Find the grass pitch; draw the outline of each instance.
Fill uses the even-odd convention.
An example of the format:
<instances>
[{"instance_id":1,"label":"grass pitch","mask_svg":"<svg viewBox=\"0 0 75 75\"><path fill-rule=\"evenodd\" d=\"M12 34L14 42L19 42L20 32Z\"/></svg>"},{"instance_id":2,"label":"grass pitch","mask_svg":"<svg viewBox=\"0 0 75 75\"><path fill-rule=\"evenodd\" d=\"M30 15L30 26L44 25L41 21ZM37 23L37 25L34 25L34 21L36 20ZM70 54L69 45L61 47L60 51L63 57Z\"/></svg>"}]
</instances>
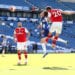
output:
<instances>
[{"instance_id":1,"label":"grass pitch","mask_svg":"<svg viewBox=\"0 0 75 75\"><path fill-rule=\"evenodd\" d=\"M17 55L18 54L5 54L5 57L2 57L1 53L0 56L0 75L75 75L75 54L50 54L48 55L44 58L42 58L43 54L29 54L28 57L28 64L26 65L24 65L24 56L22 53L22 65L20 66L17 65L17 60L18 62Z\"/></svg>"}]
</instances>

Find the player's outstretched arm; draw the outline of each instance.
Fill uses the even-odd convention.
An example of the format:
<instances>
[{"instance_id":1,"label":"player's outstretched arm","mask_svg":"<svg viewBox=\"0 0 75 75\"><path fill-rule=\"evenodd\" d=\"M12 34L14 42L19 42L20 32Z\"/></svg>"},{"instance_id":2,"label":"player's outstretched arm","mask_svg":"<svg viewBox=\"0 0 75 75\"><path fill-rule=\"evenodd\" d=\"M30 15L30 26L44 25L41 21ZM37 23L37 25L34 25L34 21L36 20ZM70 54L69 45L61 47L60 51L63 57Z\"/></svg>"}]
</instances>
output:
<instances>
[{"instance_id":1,"label":"player's outstretched arm","mask_svg":"<svg viewBox=\"0 0 75 75\"><path fill-rule=\"evenodd\" d=\"M16 33L14 30L13 38L14 42L17 42Z\"/></svg>"},{"instance_id":2,"label":"player's outstretched arm","mask_svg":"<svg viewBox=\"0 0 75 75\"><path fill-rule=\"evenodd\" d=\"M43 10L40 14L40 18L42 18L44 14L44 12Z\"/></svg>"},{"instance_id":3,"label":"player's outstretched arm","mask_svg":"<svg viewBox=\"0 0 75 75\"><path fill-rule=\"evenodd\" d=\"M26 27L25 30L27 35L26 39L27 37L27 41L29 39L30 35L30 33Z\"/></svg>"},{"instance_id":4,"label":"player's outstretched arm","mask_svg":"<svg viewBox=\"0 0 75 75\"><path fill-rule=\"evenodd\" d=\"M63 13L61 14L70 15L75 14L75 11L70 11L66 10L61 12Z\"/></svg>"},{"instance_id":5,"label":"player's outstretched arm","mask_svg":"<svg viewBox=\"0 0 75 75\"><path fill-rule=\"evenodd\" d=\"M28 39L30 36L30 32L27 33Z\"/></svg>"}]
</instances>

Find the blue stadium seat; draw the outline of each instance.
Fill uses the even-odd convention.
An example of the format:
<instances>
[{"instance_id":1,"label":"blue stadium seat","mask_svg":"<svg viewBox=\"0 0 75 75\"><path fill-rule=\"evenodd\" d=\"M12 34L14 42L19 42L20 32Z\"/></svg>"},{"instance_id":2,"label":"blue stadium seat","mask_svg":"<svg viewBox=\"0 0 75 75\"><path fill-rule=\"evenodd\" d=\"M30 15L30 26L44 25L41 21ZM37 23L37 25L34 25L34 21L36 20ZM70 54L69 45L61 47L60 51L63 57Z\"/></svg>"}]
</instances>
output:
<instances>
[{"instance_id":1,"label":"blue stadium seat","mask_svg":"<svg viewBox=\"0 0 75 75\"><path fill-rule=\"evenodd\" d=\"M30 7L35 6L39 8L45 8L47 6L52 6L53 8L57 8L65 10L75 10L75 3L65 2L61 2L57 0L11 0L13 1L9 0L5 1L7 0L0 0L0 4L10 5L23 6L29 7L32 8Z\"/></svg>"},{"instance_id":2,"label":"blue stadium seat","mask_svg":"<svg viewBox=\"0 0 75 75\"><path fill-rule=\"evenodd\" d=\"M63 2L58 2L58 0L25 0L27 1L23 0L11 0L13 1L9 0L5 1L7 0L0 0L0 4L12 5L23 6L32 7L33 5L39 8L44 8L49 5L50 6L54 7L52 8L57 8L65 10L75 10L75 3ZM63 26L63 30L61 35L59 36L62 38L69 41L69 43L67 47L67 48L74 48L75 50L75 40L74 42L75 38L75 24L74 23L72 24L68 24L66 21ZM29 39L30 39L30 41L40 42L40 37L41 39L40 34L40 30L37 29L37 27L38 23L29 21L29 18L28 21L22 22L24 27L25 27L30 31L31 35ZM8 20L10 21L5 21L5 18L6 18L6 17L1 20L5 23L1 24L0 22L0 34L5 34L7 36L13 37L13 32L14 30L17 26L17 21L12 21ZM57 50L59 48L59 49L65 49L66 47L64 44L57 42L57 43L60 47L61 48L58 47ZM14 46L15 44L13 40L14 39L9 38L9 40L8 38L9 42L13 44ZM47 46L47 49L51 49L50 46ZM40 49L42 49L40 45L39 48ZM14 24L11 24L12 23Z\"/></svg>"},{"instance_id":3,"label":"blue stadium seat","mask_svg":"<svg viewBox=\"0 0 75 75\"><path fill-rule=\"evenodd\" d=\"M7 0L0 0L0 4L12 5L23 6L30 6L23 0L11 0L13 1L9 0L5 1Z\"/></svg>"}]
</instances>

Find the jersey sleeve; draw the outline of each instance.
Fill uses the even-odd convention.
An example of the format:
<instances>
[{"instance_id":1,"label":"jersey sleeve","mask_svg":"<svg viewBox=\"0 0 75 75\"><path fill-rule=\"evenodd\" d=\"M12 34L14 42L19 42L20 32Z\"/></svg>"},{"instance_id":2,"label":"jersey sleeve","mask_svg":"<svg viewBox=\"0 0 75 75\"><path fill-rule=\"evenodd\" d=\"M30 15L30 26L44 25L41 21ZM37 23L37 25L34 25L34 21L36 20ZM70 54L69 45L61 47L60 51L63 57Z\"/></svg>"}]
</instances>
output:
<instances>
[{"instance_id":1,"label":"jersey sleeve","mask_svg":"<svg viewBox=\"0 0 75 75\"><path fill-rule=\"evenodd\" d=\"M14 29L14 34L16 34L16 31Z\"/></svg>"}]
</instances>

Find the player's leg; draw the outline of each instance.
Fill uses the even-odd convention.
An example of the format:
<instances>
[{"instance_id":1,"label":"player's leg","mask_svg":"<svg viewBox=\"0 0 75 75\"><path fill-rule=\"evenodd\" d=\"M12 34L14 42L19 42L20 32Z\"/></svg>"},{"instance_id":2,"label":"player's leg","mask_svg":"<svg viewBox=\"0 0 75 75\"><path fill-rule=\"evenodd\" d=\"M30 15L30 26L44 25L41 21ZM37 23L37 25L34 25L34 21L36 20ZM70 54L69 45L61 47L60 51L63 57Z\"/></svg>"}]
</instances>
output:
<instances>
[{"instance_id":1,"label":"player's leg","mask_svg":"<svg viewBox=\"0 0 75 75\"><path fill-rule=\"evenodd\" d=\"M52 48L55 48L56 47L56 43L58 39L59 35L57 32L56 35L55 35L53 40L52 41Z\"/></svg>"},{"instance_id":2,"label":"player's leg","mask_svg":"<svg viewBox=\"0 0 75 75\"><path fill-rule=\"evenodd\" d=\"M17 50L18 58L18 65L22 64L21 63L21 51L19 50Z\"/></svg>"},{"instance_id":3,"label":"player's leg","mask_svg":"<svg viewBox=\"0 0 75 75\"><path fill-rule=\"evenodd\" d=\"M52 42L52 47L55 48L56 47L56 43L58 39L58 38L62 31L62 22L54 22L53 24L53 28L56 33Z\"/></svg>"},{"instance_id":4,"label":"player's leg","mask_svg":"<svg viewBox=\"0 0 75 75\"><path fill-rule=\"evenodd\" d=\"M46 45L47 43L45 39L46 39L46 37L41 39L41 43L43 51L43 58L48 54L46 49Z\"/></svg>"},{"instance_id":5,"label":"player's leg","mask_svg":"<svg viewBox=\"0 0 75 75\"><path fill-rule=\"evenodd\" d=\"M21 63L21 43L17 43L17 48L18 60L18 65L22 64Z\"/></svg>"},{"instance_id":6,"label":"player's leg","mask_svg":"<svg viewBox=\"0 0 75 75\"><path fill-rule=\"evenodd\" d=\"M48 42L48 40L52 38L52 33L50 31L48 35L45 39L45 41Z\"/></svg>"},{"instance_id":7,"label":"player's leg","mask_svg":"<svg viewBox=\"0 0 75 75\"><path fill-rule=\"evenodd\" d=\"M26 42L24 42L23 45L23 47L22 47L24 51L24 55L25 61L24 59L24 64L27 65L28 59L28 55Z\"/></svg>"},{"instance_id":8,"label":"player's leg","mask_svg":"<svg viewBox=\"0 0 75 75\"><path fill-rule=\"evenodd\" d=\"M4 56L5 52L5 46L3 46L2 49L2 56Z\"/></svg>"},{"instance_id":9,"label":"player's leg","mask_svg":"<svg viewBox=\"0 0 75 75\"><path fill-rule=\"evenodd\" d=\"M58 41L59 41L65 44L69 43L68 42L68 41L61 38L58 38L57 42Z\"/></svg>"},{"instance_id":10,"label":"player's leg","mask_svg":"<svg viewBox=\"0 0 75 75\"><path fill-rule=\"evenodd\" d=\"M62 27L63 23L62 22L58 22L53 24L56 25L56 31L55 29L56 33L61 34L62 32ZM66 44L69 42L66 40L64 40L60 38L58 38L57 41L59 41Z\"/></svg>"},{"instance_id":11,"label":"player's leg","mask_svg":"<svg viewBox=\"0 0 75 75\"><path fill-rule=\"evenodd\" d=\"M45 43L43 44L42 45L42 46L44 53L43 57L45 57L48 53L46 51L46 45L49 39L52 39L53 35L52 37L52 33L54 30L53 31L53 26L52 24L49 30L49 32L48 32L46 37L42 39L42 43Z\"/></svg>"},{"instance_id":12,"label":"player's leg","mask_svg":"<svg viewBox=\"0 0 75 75\"><path fill-rule=\"evenodd\" d=\"M41 40L42 50L43 48L43 53L46 53L46 47L47 41L46 43L45 38L42 38Z\"/></svg>"},{"instance_id":13,"label":"player's leg","mask_svg":"<svg viewBox=\"0 0 75 75\"><path fill-rule=\"evenodd\" d=\"M56 30L55 25L56 27L55 23L52 23L51 27L50 27L48 36L51 36L50 39L53 40L54 38L54 36L52 37L51 33L52 35L52 31L53 32ZM64 40L60 38L59 37L57 41L59 41L66 44L68 43L67 40ZM46 40L47 42L49 40L49 37L47 37ZM61 25L60 30L62 30L62 26ZM62 24L62 23L61 22L61 24Z\"/></svg>"},{"instance_id":14,"label":"player's leg","mask_svg":"<svg viewBox=\"0 0 75 75\"><path fill-rule=\"evenodd\" d=\"M49 30L48 36L46 37L46 41L47 43L49 39L52 39L53 35L52 37L52 33L55 31L54 27L54 23L52 23Z\"/></svg>"},{"instance_id":15,"label":"player's leg","mask_svg":"<svg viewBox=\"0 0 75 75\"><path fill-rule=\"evenodd\" d=\"M59 38L56 40L65 44L68 44L68 41L61 38ZM54 35L51 39L52 41L54 39Z\"/></svg>"},{"instance_id":16,"label":"player's leg","mask_svg":"<svg viewBox=\"0 0 75 75\"><path fill-rule=\"evenodd\" d=\"M26 65L28 61L28 54L26 50L24 50L24 55L25 59L24 64Z\"/></svg>"}]
</instances>

